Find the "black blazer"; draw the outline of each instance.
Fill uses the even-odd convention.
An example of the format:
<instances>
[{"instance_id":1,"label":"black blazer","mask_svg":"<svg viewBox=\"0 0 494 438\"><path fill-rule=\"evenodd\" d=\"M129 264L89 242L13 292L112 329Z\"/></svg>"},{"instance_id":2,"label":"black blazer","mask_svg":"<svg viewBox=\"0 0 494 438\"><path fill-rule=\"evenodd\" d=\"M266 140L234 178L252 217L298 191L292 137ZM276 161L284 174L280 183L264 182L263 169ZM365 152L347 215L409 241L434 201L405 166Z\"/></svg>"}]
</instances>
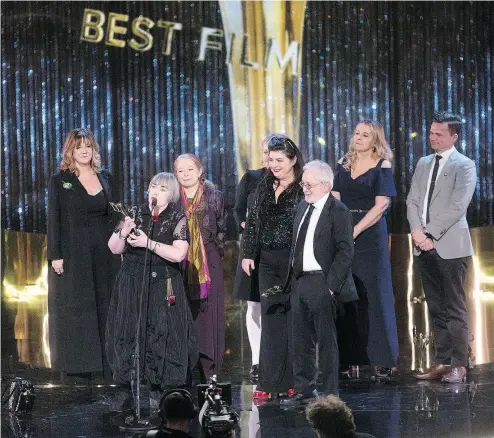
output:
<instances>
[{"instance_id":1,"label":"black blazer","mask_svg":"<svg viewBox=\"0 0 494 438\"><path fill-rule=\"evenodd\" d=\"M87 224L87 207L80 195L87 192L82 184L74 173L64 170L60 170L51 177L49 184L48 222L47 227L48 241L47 256L48 260L66 259L70 254L76 255L72 249L77 247L83 236L78 235L76 231ZM98 176L107 202L118 202L119 194L113 176L109 171L102 169ZM108 205L108 240L114 227L118 221L119 217Z\"/></svg>"},{"instance_id":2,"label":"black blazer","mask_svg":"<svg viewBox=\"0 0 494 438\"><path fill-rule=\"evenodd\" d=\"M258 184L264 175L265 173L264 169L258 169L254 170L247 170L243 177L241 179L237 188L235 199L234 214L240 233L244 229L239 225L243 222L246 221L247 211L251 206L253 197Z\"/></svg>"},{"instance_id":3,"label":"black blazer","mask_svg":"<svg viewBox=\"0 0 494 438\"><path fill-rule=\"evenodd\" d=\"M50 178L48 208L48 242L47 257L49 261L63 259L63 275L57 276L49 265L48 282L48 291L49 331L52 369L72 373L77 373L101 370L104 353L101 349L100 339L101 327L98 315L106 315L114 280L120 267L121 256L112 254L107 245L114 226L112 222L113 215L108 204L106 217L102 217L102 226L95 230L94 236L88 235L94 231L89 228L88 199L90 198L75 174L68 171L61 170ZM112 175L103 169L98 175L107 202L118 202L118 194ZM107 271L107 284L100 281L96 284L93 275L95 262ZM99 251L95 253L91 250L91 245L95 243L97 238L101 248L105 248L106 256ZM115 218L122 215L116 214Z\"/></svg>"},{"instance_id":4,"label":"black blazer","mask_svg":"<svg viewBox=\"0 0 494 438\"><path fill-rule=\"evenodd\" d=\"M314 236L314 256L321 267L327 281L328 289L334 292L337 300L341 302L353 301L359 299L353 279L351 269L354 251L353 226L353 221L351 213L345 205L336 199L330 194L324 206L317 224ZM308 203L303 199L298 206L294 222L290 260L290 270L285 284L286 288L291 276L293 256L298 230L304 214L308 207Z\"/></svg>"}]
</instances>

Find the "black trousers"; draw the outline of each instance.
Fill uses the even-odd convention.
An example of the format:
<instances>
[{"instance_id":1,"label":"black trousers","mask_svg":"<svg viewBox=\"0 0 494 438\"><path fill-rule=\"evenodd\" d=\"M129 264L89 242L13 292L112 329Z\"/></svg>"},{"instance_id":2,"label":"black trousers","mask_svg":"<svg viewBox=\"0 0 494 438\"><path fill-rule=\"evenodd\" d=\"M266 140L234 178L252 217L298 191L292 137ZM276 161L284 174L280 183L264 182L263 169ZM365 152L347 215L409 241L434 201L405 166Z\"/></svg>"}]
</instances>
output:
<instances>
[{"instance_id":1,"label":"black trousers","mask_svg":"<svg viewBox=\"0 0 494 438\"><path fill-rule=\"evenodd\" d=\"M340 303L338 307L339 310L336 323L338 338L340 366L341 371L347 371L351 365L369 365L370 361L367 352L369 333L368 292L364 284L359 278L354 275L353 278L357 291L359 299L354 301Z\"/></svg>"},{"instance_id":2,"label":"black trousers","mask_svg":"<svg viewBox=\"0 0 494 438\"><path fill-rule=\"evenodd\" d=\"M103 377L111 377L111 370L106 357L106 329L108 313L114 277L112 279L112 274L109 270L111 266L111 256L108 252L108 248L105 242L107 238L106 234L101 233L101 226L99 229L100 233L88 238L93 239L90 246L95 296L99 335L100 339L102 363L102 371ZM102 230L106 231L106 228Z\"/></svg>"},{"instance_id":3,"label":"black trousers","mask_svg":"<svg viewBox=\"0 0 494 438\"><path fill-rule=\"evenodd\" d=\"M261 325L262 323L259 365L259 382L258 389L268 392L277 393L286 393L293 385L291 360L290 311L283 306L272 306L261 295ZM285 280L288 273L290 248L285 249L267 250L261 250L259 269L259 289L261 294L275 285L283 286Z\"/></svg>"},{"instance_id":4,"label":"black trousers","mask_svg":"<svg viewBox=\"0 0 494 438\"><path fill-rule=\"evenodd\" d=\"M432 321L436 346L436 364L450 364L454 366L467 366L468 360L468 322L464 284L467 270L471 257L466 257L451 259L442 259L434 248L432 251L422 252L418 257L423 287Z\"/></svg>"},{"instance_id":5,"label":"black trousers","mask_svg":"<svg viewBox=\"0 0 494 438\"><path fill-rule=\"evenodd\" d=\"M294 384L296 392L309 393L316 389L318 370L316 359L316 345L318 345L319 357L319 372L322 378L323 385L322 390L326 393L337 393L338 387L339 360L336 328L335 324L337 309L336 298L330 293L323 273L315 275L308 275L292 279L291 310L292 320L292 345Z\"/></svg>"}]
</instances>

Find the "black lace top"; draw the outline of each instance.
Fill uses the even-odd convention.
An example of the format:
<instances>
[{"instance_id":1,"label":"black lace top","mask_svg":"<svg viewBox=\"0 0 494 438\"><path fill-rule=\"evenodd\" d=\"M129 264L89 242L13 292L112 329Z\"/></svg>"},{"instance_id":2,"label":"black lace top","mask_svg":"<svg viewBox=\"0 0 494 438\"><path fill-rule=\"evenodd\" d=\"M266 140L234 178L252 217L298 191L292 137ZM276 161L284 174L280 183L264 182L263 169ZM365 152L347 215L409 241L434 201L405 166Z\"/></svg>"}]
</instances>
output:
<instances>
[{"instance_id":1,"label":"black lace top","mask_svg":"<svg viewBox=\"0 0 494 438\"><path fill-rule=\"evenodd\" d=\"M275 193L273 186L274 178L268 175L259 183L249 215L247 219L246 226L243 236L243 258L255 259L261 250L270 249L281 249L290 248L291 243L294 216L298 204L303 197L303 193L297 182L290 188L283 191L276 202Z\"/></svg>"},{"instance_id":2,"label":"black lace top","mask_svg":"<svg viewBox=\"0 0 494 438\"><path fill-rule=\"evenodd\" d=\"M153 224L151 232L149 236L151 240L169 245L172 245L174 240L183 240L189 242L189 236L187 219L180 204L172 204L159 214L157 222ZM167 260L160 257L150 250L148 254L147 264L151 263L150 270L150 281L153 282L167 278L173 277L179 273L179 264ZM131 271L136 274L142 275L144 265L145 253L145 248L139 248L126 245L122 268ZM147 235L151 219L151 213L147 204L143 206L133 207L129 210L129 215L135 219L137 230L143 230ZM117 227L116 232L120 231L122 224Z\"/></svg>"}]
</instances>

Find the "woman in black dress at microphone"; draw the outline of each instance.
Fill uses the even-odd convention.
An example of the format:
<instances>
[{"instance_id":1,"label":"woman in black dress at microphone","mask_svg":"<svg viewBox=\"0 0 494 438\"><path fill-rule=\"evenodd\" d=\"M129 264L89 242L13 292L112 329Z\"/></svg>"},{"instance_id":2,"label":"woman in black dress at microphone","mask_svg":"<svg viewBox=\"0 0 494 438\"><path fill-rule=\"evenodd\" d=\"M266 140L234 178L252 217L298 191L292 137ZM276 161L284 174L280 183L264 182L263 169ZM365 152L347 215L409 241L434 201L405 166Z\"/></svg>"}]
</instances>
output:
<instances>
[{"instance_id":1,"label":"woman in black dress at microphone","mask_svg":"<svg viewBox=\"0 0 494 438\"><path fill-rule=\"evenodd\" d=\"M140 336L140 377L151 384L151 408L157 409L160 393L167 389L180 387L186 385L189 369L198 361L198 350L196 340L196 331L185 293L179 264L186 256L189 245L187 219L179 202L179 183L172 174L162 172L153 177L150 183L148 203L142 206L132 208L129 217L119 224L108 244L114 254L123 254L123 262L115 283L108 316L106 350L114 381L128 390L131 377L137 325L140 310L142 310ZM119 410L131 394L124 392L124 396L118 396L113 410ZM144 268L149 279L142 291L142 281ZM145 267L146 245L149 249Z\"/></svg>"}]
</instances>

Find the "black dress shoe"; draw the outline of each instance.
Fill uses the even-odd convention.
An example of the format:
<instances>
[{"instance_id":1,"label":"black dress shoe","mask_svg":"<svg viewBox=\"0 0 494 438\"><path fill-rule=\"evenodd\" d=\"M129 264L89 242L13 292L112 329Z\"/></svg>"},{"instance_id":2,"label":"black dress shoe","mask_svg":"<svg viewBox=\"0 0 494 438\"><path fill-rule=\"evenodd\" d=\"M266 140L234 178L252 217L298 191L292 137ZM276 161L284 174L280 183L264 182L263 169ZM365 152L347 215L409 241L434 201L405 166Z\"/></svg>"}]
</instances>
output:
<instances>
[{"instance_id":1,"label":"black dress shoe","mask_svg":"<svg viewBox=\"0 0 494 438\"><path fill-rule=\"evenodd\" d=\"M449 365L437 364L428 369L423 372L415 374L415 378L419 380L441 380L443 375L448 374L451 370L451 366Z\"/></svg>"},{"instance_id":2,"label":"black dress shoe","mask_svg":"<svg viewBox=\"0 0 494 438\"><path fill-rule=\"evenodd\" d=\"M466 379L467 371L466 367L461 366L459 367L455 367L451 366L451 371L446 374L445 373L442 377L441 382L446 383L462 383L466 382Z\"/></svg>"},{"instance_id":3,"label":"black dress shoe","mask_svg":"<svg viewBox=\"0 0 494 438\"><path fill-rule=\"evenodd\" d=\"M381 367L377 366L379 367L375 367L374 372L372 377L371 375L371 380L374 381L374 380L382 382L389 382L396 381L397 376L397 372L396 368L391 368Z\"/></svg>"},{"instance_id":4,"label":"black dress shoe","mask_svg":"<svg viewBox=\"0 0 494 438\"><path fill-rule=\"evenodd\" d=\"M319 395L318 391L314 389L312 392L308 393L297 393L293 396L284 398L280 400L280 405L291 406L306 402L319 396Z\"/></svg>"}]
</instances>

